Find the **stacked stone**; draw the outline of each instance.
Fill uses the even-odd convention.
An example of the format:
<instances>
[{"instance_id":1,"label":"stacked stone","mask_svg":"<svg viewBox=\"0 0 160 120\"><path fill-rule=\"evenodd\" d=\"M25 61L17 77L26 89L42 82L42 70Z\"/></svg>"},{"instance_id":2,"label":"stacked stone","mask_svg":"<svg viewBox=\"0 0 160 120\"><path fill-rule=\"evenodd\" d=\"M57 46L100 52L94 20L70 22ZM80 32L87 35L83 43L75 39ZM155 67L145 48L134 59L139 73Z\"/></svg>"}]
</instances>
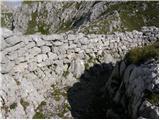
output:
<instances>
[{"instance_id":1,"label":"stacked stone","mask_svg":"<svg viewBox=\"0 0 160 120\"><path fill-rule=\"evenodd\" d=\"M125 53L131 49L137 46L142 46L151 42L157 40L158 28L148 29L146 34L137 31L121 33L117 32L111 35L93 35L95 34L86 35L81 33L71 34L65 33L61 34L45 35L23 35L20 33L15 33L4 28L0 30L2 34L1 41L1 75L2 77L1 98L3 102L6 106L10 106L14 102L18 103L17 105L17 109L9 111L11 112L2 111L2 114L6 114L5 118L17 118L17 116L20 118L32 118L35 112L36 107L45 99L44 95L53 83L62 88L68 86L72 86L77 80L84 71L85 69L85 64L91 57L95 59L97 56L101 56L100 63L104 62L106 63L113 62L124 57ZM20 102L21 97L31 104L24 110ZM147 38L153 38L148 40Z\"/></svg>"},{"instance_id":2,"label":"stacked stone","mask_svg":"<svg viewBox=\"0 0 160 120\"><path fill-rule=\"evenodd\" d=\"M150 43L150 38L149 40L145 39L150 37L153 41L157 40L158 36L158 29L154 28L149 33L148 31L144 33L136 31L130 32L121 33L117 32L115 34L111 35L85 35L81 33L73 34L65 34L43 35L28 35L30 36L16 35L11 32L12 31L7 31L8 35L5 36L5 32L7 32L3 30L2 41L1 40L2 48L1 46L2 61L3 65L6 63L5 67L2 67L2 73L6 73L10 71L13 67L14 65L14 72L19 71L17 66L23 66L21 70L26 68L25 67L25 66L30 70L32 71L36 69L36 67L41 67L53 64L57 64L60 62L65 63L69 63L71 62L73 58L78 56L79 58L84 60L86 55L89 54L94 54L94 57L95 56L99 54L101 55L103 51L104 52L110 53L113 58L123 58L126 52L133 48L137 46L142 46L146 43Z\"/></svg>"}]
</instances>

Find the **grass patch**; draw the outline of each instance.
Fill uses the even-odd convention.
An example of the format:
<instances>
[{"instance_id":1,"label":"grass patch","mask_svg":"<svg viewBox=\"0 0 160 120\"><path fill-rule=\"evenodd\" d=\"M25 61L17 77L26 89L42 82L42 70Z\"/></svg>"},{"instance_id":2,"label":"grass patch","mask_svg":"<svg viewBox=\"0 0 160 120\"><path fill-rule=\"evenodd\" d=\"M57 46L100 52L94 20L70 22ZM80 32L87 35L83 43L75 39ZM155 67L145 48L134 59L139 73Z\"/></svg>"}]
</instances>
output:
<instances>
[{"instance_id":1,"label":"grass patch","mask_svg":"<svg viewBox=\"0 0 160 120\"><path fill-rule=\"evenodd\" d=\"M34 116L33 115L33 119L45 119L45 117L43 113L41 112L36 112Z\"/></svg>"},{"instance_id":2,"label":"grass patch","mask_svg":"<svg viewBox=\"0 0 160 120\"><path fill-rule=\"evenodd\" d=\"M143 47L138 47L134 48L127 53L125 57L128 63L130 64L134 63L132 64L139 64L153 58L157 60L159 56L159 42L155 42L155 43L148 45L147 45Z\"/></svg>"},{"instance_id":3,"label":"grass patch","mask_svg":"<svg viewBox=\"0 0 160 120\"><path fill-rule=\"evenodd\" d=\"M103 34L112 33L116 31L121 31L121 27L120 29L118 26L115 28L111 27L113 28L111 30L110 25L111 25L113 21L118 21L119 18L114 14L111 15L110 15L105 19L97 19L90 23L89 26L83 28L82 31L83 32L87 33L88 34Z\"/></svg>"},{"instance_id":4,"label":"grass patch","mask_svg":"<svg viewBox=\"0 0 160 120\"><path fill-rule=\"evenodd\" d=\"M65 89L61 89L57 88L54 84L52 85L51 86L53 90L52 93L51 93L56 101L59 101L63 95L64 98L67 98L67 94L68 93L64 92L68 90L68 87L64 88Z\"/></svg>"},{"instance_id":5,"label":"grass patch","mask_svg":"<svg viewBox=\"0 0 160 120\"><path fill-rule=\"evenodd\" d=\"M65 2L65 1L61 3L63 3L63 7L62 11L64 11L66 9L71 7L75 2L71 1Z\"/></svg>"},{"instance_id":6,"label":"grass patch","mask_svg":"<svg viewBox=\"0 0 160 120\"><path fill-rule=\"evenodd\" d=\"M133 2L129 1L127 2L121 2L121 3L109 6L109 8L101 15L104 15L113 12L115 10L117 10L119 12L122 23L122 27L126 29L123 30L126 30L131 31L135 29L139 30L142 26L157 26L158 28L158 22L159 18L158 11L158 5L156 1L151 2L147 1L143 2ZM146 6L145 10L144 8L144 3Z\"/></svg>"},{"instance_id":7,"label":"grass patch","mask_svg":"<svg viewBox=\"0 0 160 120\"><path fill-rule=\"evenodd\" d=\"M61 32L65 32L72 29L72 22L73 21L69 20L65 22L62 22L58 30L56 31Z\"/></svg>"},{"instance_id":8,"label":"grass patch","mask_svg":"<svg viewBox=\"0 0 160 120\"><path fill-rule=\"evenodd\" d=\"M42 111L43 106L47 105L46 104L46 102L44 101L42 101L37 108L37 110Z\"/></svg>"},{"instance_id":9,"label":"grass patch","mask_svg":"<svg viewBox=\"0 0 160 120\"><path fill-rule=\"evenodd\" d=\"M102 56L101 55L97 55L95 58L89 54L87 54L89 57L89 59L85 62L84 67L85 65L85 70L89 70L90 67L95 64L101 63L100 59L101 59Z\"/></svg>"},{"instance_id":10,"label":"grass patch","mask_svg":"<svg viewBox=\"0 0 160 120\"><path fill-rule=\"evenodd\" d=\"M58 107L58 108L60 112L59 111L57 115L63 119L65 119L65 118L64 114L70 110L68 109L71 109L69 105L70 104L64 103L63 105Z\"/></svg>"},{"instance_id":11,"label":"grass patch","mask_svg":"<svg viewBox=\"0 0 160 120\"><path fill-rule=\"evenodd\" d=\"M22 6L23 4L32 5L34 3L38 3L39 2L43 3L45 1L41 1L29 0L23 0L22 2Z\"/></svg>"},{"instance_id":12,"label":"grass patch","mask_svg":"<svg viewBox=\"0 0 160 120\"><path fill-rule=\"evenodd\" d=\"M47 14L48 14L47 10L44 10L44 12L40 14L39 12L39 15L37 11L36 11L31 14L31 18L32 18L28 23L27 29L25 34L33 34L37 32L40 32L42 34L49 34L49 25L46 24L44 19L39 19L37 22L37 18L44 17L42 18L47 18Z\"/></svg>"},{"instance_id":13,"label":"grass patch","mask_svg":"<svg viewBox=\"0 0 160 120\"><path fill-rule=\"evenodd\" d=\"M13 29L11 28L12 26L13 14L11 13L1 13L1 27L6 27L10 29Z\"/></svg>"},{"instance_id":14,"label":"grass patch","mask_svg":"<svg viewBox=\"0 0 160 120\"><path fill-rule=\"evenodd\" d=\"M38 107L37 107L35 115L34 114L33 119L45 119L46 118L42 111L44 111L42 109L44 105L45 107L46 103L45 101L42 101Z\"/></svg>"},{"instance_id":15,"label":"grass patch","mask_svg":"<svg viewBox=\"0 0 160 120\"><path fill-rule=\"evenodd\" d=\"M154 93L150 91L146 90L144 93L145 98L152 104L155 105L159 105L159 94Z\"/></svg>"},{"instance_id":16,"label":"grass patch","mask_svg":"<svg viewBox=\"0 0 160 120\"><path fill-rule=\"evenodd\" d=\"M156 1L144 1L146 2L141 1L141 2L126 1L124 2L120 2L116 4L112 4L107 7L106 11L105 11L99 16L104 16L104 18L97 19L90 23L89 26L83 28L82 31L83 32L89 34L89 33L100 34L112 33L118 31L122 32L125 31L139 30L144 26L154 26L158 27L159 25L159 14L158 16L159 11L158 6L158 2ZM109 28L110 24L112 24L112 21L118 21L119 19L116 18L113 13L114 11L118 11L120 20L120 22L119 27L117 26L116 28L110 29Z\"/></svg>"},{"instance_id":17,"label":"grass patch","mask_svg":"<svg viewBox=\"0 0 160 120\"><path fill-rule=\"evenodd\" d=\"M15 109L17 107L17 103L14 102L14 103L10 105L10 109Z\"/></svg>"}]
</instances>

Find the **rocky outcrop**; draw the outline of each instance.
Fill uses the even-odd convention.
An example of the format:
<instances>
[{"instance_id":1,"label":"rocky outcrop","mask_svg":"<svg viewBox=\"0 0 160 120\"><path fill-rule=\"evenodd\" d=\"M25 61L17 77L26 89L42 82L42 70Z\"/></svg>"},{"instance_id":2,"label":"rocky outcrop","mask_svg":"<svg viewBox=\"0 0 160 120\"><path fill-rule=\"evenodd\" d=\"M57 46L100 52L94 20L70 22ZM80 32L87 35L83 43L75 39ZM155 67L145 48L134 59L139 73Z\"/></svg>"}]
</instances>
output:
<instances>
[{"instance_id":1,"label":"rocky outcrop","mask_svg":"<svg viewBox=\"0 0 160 120\"><path fill-rule=\"evenodd\" d=\"M13 20L14 20L12 29L14 28L15 31L20 31L26 34L33 34L39 32L43 34L47 34L60 33L65 32L71 30L77 31L85 33L102 34L112 33L116 31L122 31L120 32L126 31L139 30L143 26L154 26L158 27L158 1L151 2L141 1L137 2L117 1L109 1L111 2L105 1L79 1L81 2L74 1L62 2L50 1L44 2L46 1L41 1L37 2L33 1L23 1L21 7L16 10L13 15ZM7 19L5 16L2 18Z\"/></svg>"},{"instance_id":2,"label":"rocky outcrop","mask_svg":"<svg viewBox=\"0 0 160 120\"><path fill-rule=\"evenodd\" d=\"M127 65L125 61L116 62L118 63L114 67L110 64L102 63L104 64L97 64L92 67L81 76L80 81L76 83L69 89L68 100L71 106L71 111L74 118L103 118L117 119L122 118L120 119L127 118L150 118L159 119L159 85L158 78L159 80L158 71L158 65L159 65L158 61L150 60L138 66L134 64Z\"/></svg>"},{"instance_id":3,"label":"rocky outcrop","mask_svg":"<svg viewBox=\"0 0 160 120\"><path fill-rule=\"evenodd\" d=\"M134 64L131 64L127 66L124 61L121 62L116 65L110 77L106 83L105 88L106 93L105 94L107 98L107 103L109 107L110 105L110 109L107 109L106 116L107 114L107 118L112 118L115 114L115 118L126 118L127 115L130 118L136 118L140 117L145 118L149 118L153 119L154 118L158 119L159 117L159 110L158 112L159 106L159 84L158 67L159 63L158 62L153 60L150 60L139 66L135 66Z\"/></svg>"},{"instance_id":4,"label":"rocky outcrop","mask_svg":"<svg viewBox=\"0 0 160 120\"><path fill-rule=\"evenodd\" d=\"M153 72L148 73L148 64L140 67L127 67L127 71L125 63L121 65L120 73L126 80L121 83L118 83L118 85L122 84L120 87L116 87L119 91L115 92L112 87L113 75L110 78L107 83L105 78L99 83L98 79L94 78L94 70L97 71L95 75L99 75L111 72L113 67L117 60L123 59L125 54L132 48L145 45L155 41L158 39L158 28L154 27L149 27L151 28L144 27L142 32L135 31L122 33L118 32L111 35L93 35L95 34L86 35L82 33L73 34L69 33L46 35L34 34L36 35L22 35L21 33L13 32L4 28L1 29L2 33L1 42L1 76L2 80L1 95L1 110L3 118L70 118L75 117L70 111L72 108L72 99L67 101L68 89L76 83L79 78L80 82L84 72L90 69L93 65L104 63L106 64L113 63L107 67L102 66L97 68L106 68L100 72L100 74L95 68L84 77L89 81L84 85L90 90L86 91L86 95L91 95L84 105L89 104L94 98L92 90L95 89L99 93L95 86L95 85L100 86L97 88L102 88L106 84L106 92L109 90L108 94L113 94L109 96L116 102L121 101L121 97L125 98L130 96L129 92L135 94L135 98L130 98L133 100L129 102L129 109L122 105L128 112L127 114L136 119L137 108L141 104L139 100L142 97L137 90L143 93L145 89L152 90L158 83L157 73ZM150 111L152 109L158 110L157 108L146 101L138 112L141 116L146 117L144 110ZM137 76L143 74L143 69L145 73L144 77L148 77L151 74L157 78L154 79L142 79ZM126 85L125 90L126 88L125 96L121 95L123 84ZM92 74L96 84L94 84L88 79ZM134 72L127 77L127 72L132 68ZM157 110L152 112L150 116L155 118ZM137 81L141 81L142 83L137 85ZM130 81L134 81L134 83L128 85ZM106 74L108 79L110 74ZM131 88L136 86L136 90ZM86 108L90 110L90 105ZM147 86L150 82L154 83ZM132 106L137 102L135 107ZM115 74L114 69L112 75ZM136 72L140 70L140 74ZM81 95L83 99L83 91ZM74 109L80 108L78 106ZM117 82L116 78L115 82ZM83 88L79 87L83 90ZM112 95L116 94L116 96Z\"/></svg>"}]
</instances>

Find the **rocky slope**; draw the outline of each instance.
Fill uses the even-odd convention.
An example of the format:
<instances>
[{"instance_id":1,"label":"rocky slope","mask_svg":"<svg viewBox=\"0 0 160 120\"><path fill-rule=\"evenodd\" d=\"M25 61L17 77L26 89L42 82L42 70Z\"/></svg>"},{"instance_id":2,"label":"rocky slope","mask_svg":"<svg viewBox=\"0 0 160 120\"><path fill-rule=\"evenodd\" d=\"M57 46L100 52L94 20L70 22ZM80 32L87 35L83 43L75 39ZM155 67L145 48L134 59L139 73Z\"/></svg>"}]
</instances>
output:
<instances>
[{"instance_id":1,"label":"rocky slope","mask_svg":"<svg viewBox=\"0 0 160 120\"><path fill-rule=\"evenodd\" d=\"M69 32L59 34L45 35L36 34L32 35L23 35L23 34L11 31L5 28L1 29L2 33L1 40L1 57L2 55L1 64L1 72L2 84L0 97L1 99L1 112L3 118L136 118L140 117L149 118L159 118L157 98L159 88L158 73L158 61L156 60L150 61L136 65L132 64L130 65L125 62L116 62L122 60L127 52L133 48L138 46L141 47L148 44L151 44L159 39L158 33L158 28L154 27L143 27L142 31L136 31L121 33L120 31L110 35L100 35L90 34L86 35L82 33L78 33L76 34Z\"/></svg>"},{"instance_id":2,"label":"rocky slope","mask_svg":"<svg viewBox=\"0 0 160 120\"><path fill-rule=\"evenodd\" d=\"M32 34L38 32L43 34L58 33L65 32L71 30L79 31L88 34L88 33L101 34L112 33L116 31L126 31L139 30L143 26L154 26L158 27L158 19L159 21L158 12L158 5L159 7L158 1L149 2L145 1L138 2L116 1L115 2L109 1L111 2L103 1L104 2L99 1L95 1L65 2L58 2L52 1L42 2L44 1L38 2L24 1L21 7L16 10L13 14L13 21L12 19L13 25L11 28L26 34Z\"/></svg>"},{"instance_id":3,"label":"rocky slope","mask_svg":"<svg viewBox=\"0 0 160 120\"><path fill-rule=\"evenodd\" d=\"M0 5L4 8L1 14L1 38L0 43L1 67L0 71L1 75L0 100L0 118L54 118L115 118L159 118L159 84L158 67L159 63L158 59L159 51L159 33L158 24L159 20L158 11L159 5L158 1L149 2L147 1L136 2L120 1L80 1L71 2L41 1L37 2L33 1L23 1L22 6L13 11L8 10L4 5Z\"/></svg>"}]
</instances>

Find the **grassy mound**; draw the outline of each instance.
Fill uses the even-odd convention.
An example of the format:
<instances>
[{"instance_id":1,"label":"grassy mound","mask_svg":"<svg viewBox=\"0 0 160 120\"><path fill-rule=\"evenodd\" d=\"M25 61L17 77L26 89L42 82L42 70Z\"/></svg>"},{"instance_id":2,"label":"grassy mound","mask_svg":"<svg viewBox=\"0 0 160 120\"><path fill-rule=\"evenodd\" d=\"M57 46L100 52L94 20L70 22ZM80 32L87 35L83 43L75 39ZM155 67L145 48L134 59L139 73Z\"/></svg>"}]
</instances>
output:
<instances>
[{"instance_id":1,"label":"grassy mound","mask_svg":"<svg viewBox=\"0 0 160 120\"><path fill-rule=\"evenodd\" d=\"M155 43L148 45L147 45L143 47L137 47L131 50L127 53L125 59L126 57L126 59L129 64L133 63L134 64L139 64L146 61L147 60L154 58L154 59L158 59L159 55L159 42L155 42Z\"/></svg>"}]
</instances>

